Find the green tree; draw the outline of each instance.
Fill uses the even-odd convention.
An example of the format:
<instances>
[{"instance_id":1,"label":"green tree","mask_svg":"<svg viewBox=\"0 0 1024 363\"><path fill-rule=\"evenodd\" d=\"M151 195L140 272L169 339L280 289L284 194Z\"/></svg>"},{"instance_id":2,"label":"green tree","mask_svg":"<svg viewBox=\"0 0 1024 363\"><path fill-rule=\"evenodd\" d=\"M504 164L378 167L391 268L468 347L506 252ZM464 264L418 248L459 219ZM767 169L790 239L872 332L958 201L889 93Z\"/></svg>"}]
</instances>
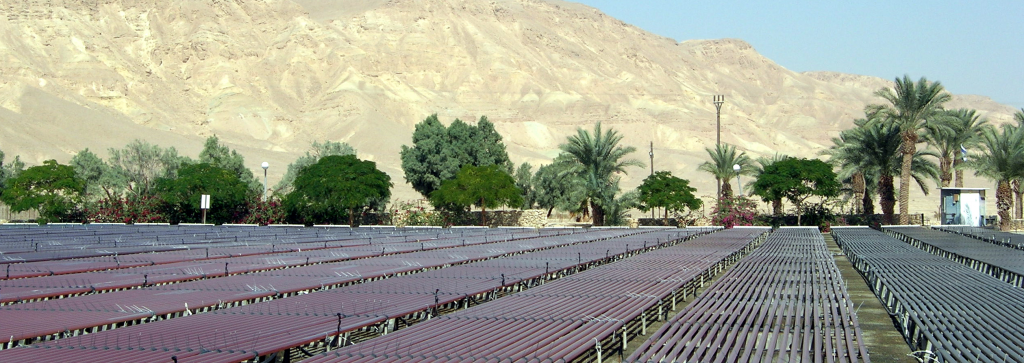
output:
<instances>
[{"instance_id":1,"label":"green tree","mask_svg":"<svg viewBox=\"0 0 1024 363\"><path fill-rule=\"evenodd\" d=\"M23 171L25 167L24 163L20 160L20 156L15 156L13 160L9 163L4 164L5 154L0 150L0 194L2 196L6 180L10 179L17 176Z\"/></svg>"},{"instance_id":2,"label":"green tree","mask_svg":"<svg viewBox=\"0 0 1024 363\"><path fill-rule=\"evenodd\" d=\"M163 215L170 219L171 223L198 222L202 220L201 195L210 195L211 205L207 215L207 223L220 224L244 220L248 200L252 193L248 183L238 178L237 172L206 163L184 165L178 172L176 177L166 177L158 179L154 188L156 196L161 202Z\"/></svg>"},{"instance_id":3,"label":"green tree","mask_svg":"<svg viewBox=\"0 0 1024 363\"><path fill-rule=\"evenodd\" d=\"M387 174L377 169L376 163L359 159L352 155L332 155L320 158L316 163L300 170L294 182L294 189L284 199L285 208L292 219L304 223L332 223L347 215L350 226L354 225L357 212L365 208L382 206L390 197L391 179Z\"/></svg>"},{"instance_id":4,"label":"green tree","mask_svg":"<svg viewBox=\"0 0 1024 363\"><path fill-rule=\"evenodd\" d=\"M238 178L247 184L253 191L262 189L261 183L256 179L251 169L247 167L243 156L239 153L222 144L217 136L213 135L206 139L203 150L200 152L198 162L208 164L234 172Z\"/></svg>"},{"instance_id":5,"label":"green tree","mask_svg":"<svg viewBox=\"0 0 1024 363\"><path fill-rule=\"evenodd\" d=\"M698 170L707 172L713 175L721 184L721 195L719 199L722 200L732 197L730 181L732 177L739 175L749 175L753 173L755 169L749 156L744 152L737 153L735 146L727 144L716 145L715 150L705 148L712 161L703 163L698 166ZM734 165L740 165L740 170L738 173L734 170Z\"/></svg>"},{"instance_id":6,"label":"green tree","mask_svg":"<svg viewBox=\"0 0 1024 363\"><path fill-rule=\"evenodd\" d=\"M900 150L902 157L901 161L899 198L900 210L900 224L909 224L909 204L910 182L912 178L912 164L914 156L917 152L917 145L919 138L919 133L924 127L926 120L935 116L942 110L942 105L951 99L951 95L947 93L939 82L929 82L926 78L922 77L915 83L905 74L902 79L896 78L894 88L883 88L877 91L876 95L886 100L889 104L870 105L868 113L879 116L887 122L893 123L900 128L902 141Z\"/></svg>"},{"instance_id":7,"label":"green tree","mask_svg":"<svg viewBox=\"0 0 1024 363\"><path fill-rule=\"evenodd\" d=\"M534 205L535 192L533 186L533 176L532 165L526 162L525 162L516 169L515 176L516 185L522 193L523 203L520 208L523 209L531 209Z\"/></svg>"},{"instance_id":8,"label":"green tree","mask_svg":"<svg viewBox=\"0 0 1024 363\"><path fill-rule=\"evenodd\" d=\"M624 147L618 145L622 138L615 130L610 129L602 134L601 123L596 123L593 134L581 128L577 128L577 134L569 137L565 143L558 146L567 155L566 160L573 165L575 170L584 183L587 197L592 211L594 225L604 225L605 208L615 203L615 196L618 191L618 178L615 174L625 174L628 166L644 167L643 163L634 159L623 159L629 154L635 151L635 147L630 146Z\"/></svg>"},{"instance_id":9,"label":"green tree","mask_svg":"<svg viewBox=\"0 0 1024 363\"><path fill-rule=\"evenodd\" d=\"M798 225L801 225L801 219L803 212L803 202L812 195L826 198L838 196L840 185L831 165L816 159L805 159L789 158L769 165L758 177L753 186L753 194L761 196L764 201L770 201L784 196L797 207Z\"/></svg>"},{"instance_id":10,"label":"green tree","mask_svg":"<svg viewBox=\"0 0 1024 363\"><path fill-rule=\"evenodd\" d=\"M355 149L346 143L333 141L326 141L322 143L315 141L311 145L310 150L287 166L286 172L281 180L275 187L275 192L284 195L291 192L295 179L301 169L316 163L323 157L335 155L341 156L346 155L356 155L357 153Z\"/></svg>"},{"instance_id":11,"label":"green tree","mask_svg":"<svg viewBox=\"0 0 1024 363\"><path fill-rule=\"evenodd\" d=\"M981 151L978 155L969 155L969 166L976 170L976 175L995 180L997 184L996 197L996 204L1000 221L1000 230L1009 230L1011 217L1010 213L1013 203L1013 198L1010 184L1013 179L1024 177L1024 132L1020 127L1008 124L1004 124L1000 130L994 127L985 127L980 141Z\"/></svg>"},{"instance_id":12,"label":"green tree","mask_svg":"<svg viewBox=\"0 0 1024 363\"><path fill-rule=\"evenodd\" d=\"M567 161L567 155L561 155L550 164L541 166L533 176L532 184L534 191L534 201L538 207L548 209L547 218L551 216L552 211L556 208L561 210L573 212L578 211L586 199L586 184L575 170L573 165Z\"/></svg>"},{"instance_id":13,"label":"green tree","mask_svg":"<svg viewBox=\"0 0 1024 363\"><path fill-rule=\"evenodd\" d=\"M523 202L520 189L516 187L514 179L498 165L478 166L466 165L457 173L455 178L443 182L440 188L433 192L430 197L431 202L439 209L465 209L473 205L481 207L481 225L487 225L486 218L486 209L498 207L502 205L522 205Z\"/></svg>"},{"instance_id":14,"label":"green tree","mask_svg":"<svg viewBox=\"0 0 1024 363\"><path fill-rule=\"evenodd\" d=\"M124 149L109 149L108 163L112 171L116 174L118 178L123 180L128 195L135 197L151 196L157 179L166 178L173 178L177 175L177 171L181 166L192 162L189 158L178 155L177 150L173 147L165 148L137 139L128 144Z\"/></svg>"},{"instance_id":15,"label":"green tree","mask_svg":"<svg viewBox=\"0 0 1024 363\"><path fill-rule=\"evenodd\" d=\"M763 156L756 159L757 165L752 165L753 169L754 169L752 173L755 179L761 175L767 167L777 162L791 158L790 156L776 153L771 157L765 157ZM772 200L771 200L773 212L773 215L782 215L782 196ZM752 188L754 182L750 182L747 188Z\"/></svg>"},{"instance_id":16,"label":"green tree","mask_svg":"<svg viewBox=\"0 0 1024 363\"><path fill-rule=\"evenodd\" d=\"M46 160L43 165L31 167L6 181L6 188L0 199L11 208L12 212L19 212L35 209L39 211L40 222L44 223L65 220L71 215L80 201L81 195L85 187L84 182L76 176L73 167L59 164L54 160Z\"/></svg>"},{"instance_id":17,"label":"green tree","mask_svg":"<svg viewBox=\"0 0 1024 363\"><path fill-rule=\"evenodd\" d=\"M644 179L643 183L638 187L640 205L639 210L646 212L657 207L664 208L664 219L666 226L668 223L668 215L670 211L696 210L702 206L702 201L693 194L697 190L689 185L689 180L679 178L666 171L660 171Z\"/></svg>"},{"instance_id":18,"label":"green tree","mask_svg":"<svg viewBox=\"0 0 1024 363\"><path fill-rule=\"evenodd\" d=\"M109 165L95 154L87 148L77 153L70 161L70 166L75 170L76 174L80 178L85 182L86 186L83 196L86 201L94 201L104 197L108 199L115 198L118 191L124 188L125 182L118 174L114 173Z\"/></svg>"},{"instance_id":19,"label":"green tree","mask_svg":"<svg viewBox=\"0 0 1024 363\"><path fill-rule=\"evenodd\" d=\"M412 185L413 189L426 197L439 188L442 182L454 178L464 165L482 166L499 165L508 173L512 173L512 164L509 159L501 137L486 117L481 117L475 127L457 119L447 128L440 122L435 113L416 125L413 135L413 146L402 145L401 157L405 180Z\"/></svg>"}]
</instances>

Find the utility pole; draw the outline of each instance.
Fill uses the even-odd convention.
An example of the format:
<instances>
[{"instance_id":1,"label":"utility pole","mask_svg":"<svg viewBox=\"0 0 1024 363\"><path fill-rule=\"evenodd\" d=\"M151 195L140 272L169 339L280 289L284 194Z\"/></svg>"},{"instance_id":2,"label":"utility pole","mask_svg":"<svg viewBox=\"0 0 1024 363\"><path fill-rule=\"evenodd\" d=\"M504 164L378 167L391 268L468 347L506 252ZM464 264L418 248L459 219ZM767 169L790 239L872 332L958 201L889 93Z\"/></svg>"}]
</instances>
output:
<instances>
[{"instance_id":1,"label":"utility pole","mask_svg":"<svg viewBox=\"0 0 1024 363\"><path fill-rule=\"evenodd\" d=\"M654 169L654 160L653 145L653 141L651 141L650 146L650 150L649 154L650 158L651 177L653 177ZM652 221L655 217L655 212L653 206L651 209L651 215Z\"/></svg>"},{"instance_id":2,"label":"utility pole","mask_svg":"<svg viewBox=\"0 0 1024 363\"><path fill-rule=\"evenodd\" d=\"M720 139L721 129L721 108L724 102L724 95L713 95L713 102L716 107L716 151L721 144L721 137ZM717 196L720 201L721 198L721 179L716 176L716 184Z\"/></svg>"}]
</instances>

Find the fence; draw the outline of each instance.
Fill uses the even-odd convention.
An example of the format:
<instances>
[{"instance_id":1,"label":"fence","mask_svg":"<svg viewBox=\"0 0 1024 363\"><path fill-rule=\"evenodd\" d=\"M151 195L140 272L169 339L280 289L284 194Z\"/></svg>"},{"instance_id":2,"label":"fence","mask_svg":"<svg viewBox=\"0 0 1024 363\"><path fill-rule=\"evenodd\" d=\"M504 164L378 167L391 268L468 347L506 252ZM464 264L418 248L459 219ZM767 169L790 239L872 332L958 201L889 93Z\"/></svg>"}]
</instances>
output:
<instances>
[{"instance_id":1,"label":"fence","mask_svg":"<svg viewBox=\"0 0 1024 363\"><path fill-rule=\"evenodd\" d=\"M39 215L37 210L32 210L21 212L16 213L11 211L10 207L0 202L0 221L5 221L9 222L16 221L25 221L38 219Z\"/></svg>"}]
</instances>

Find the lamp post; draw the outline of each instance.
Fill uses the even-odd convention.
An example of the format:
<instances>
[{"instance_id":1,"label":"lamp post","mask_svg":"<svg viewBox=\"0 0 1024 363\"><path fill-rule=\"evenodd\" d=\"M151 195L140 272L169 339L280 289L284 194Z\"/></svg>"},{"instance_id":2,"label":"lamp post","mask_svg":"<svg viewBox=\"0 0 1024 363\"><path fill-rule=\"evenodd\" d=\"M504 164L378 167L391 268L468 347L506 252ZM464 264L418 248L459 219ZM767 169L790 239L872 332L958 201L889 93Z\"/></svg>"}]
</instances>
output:
<instances>
[{"instance_id":1,"label":"lamp post","mask_svg":"<svg viewBox=\"0 0 1024 363\"><path fill-rule=\"evenodd\" d=\"M264 183L263 200L266 201L267 199L267 192L268 188L267 183L267 171L269 167L269 163L267 162L262 162L261 166L264 171Z\"/></svg>"},{"instance_id":2,"label":"lamp post","mask_svg":"<svg viewBox=\"0 0 1024 363\"><path fill-rule=\"evenodd\" d=\"M653 141L651 141L650 146L650 150L649 154L650 158L650 164L651 172L650 174L653 178L654 168L654 160L653 145ZM652 216L651 214L652 221L655 217L655 212L653 207L652 206L651 210Z\"/></svg>"},{"instance_id":3,"label":"lamp post","mask_svg":"<svg viewBox=\"0 0 1024 363\"><path fill-rule=\"evenodd\" d=\"M737 164L733 164L733 169L736 174L737 179L737 183L738 195L743 196L742 185L740 178L740 174L741 166Z\"/></svg>"},{"instance_id":4,"label":"lamp post","mask_svg":"<svg viewBox=\"0 0 1024 363\"><path fill-rule=\"evenodd\" d=\"M713 95L713 102L716 107L716 148L721 145L720 133L721 127L721 108L724 103L724 95ZM720 200L721 198L721 181L716 177L716 183L717 195Z\"/></svg>"}]
</instances>

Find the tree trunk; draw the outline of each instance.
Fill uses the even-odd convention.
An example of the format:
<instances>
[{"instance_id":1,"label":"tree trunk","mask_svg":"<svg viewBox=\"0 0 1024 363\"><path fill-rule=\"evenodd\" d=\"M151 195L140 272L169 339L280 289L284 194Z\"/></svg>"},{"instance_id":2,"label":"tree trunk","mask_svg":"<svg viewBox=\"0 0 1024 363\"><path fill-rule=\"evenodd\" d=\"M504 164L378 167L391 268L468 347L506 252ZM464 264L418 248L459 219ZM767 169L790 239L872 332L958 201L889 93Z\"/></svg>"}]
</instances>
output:
<instances>
[{"instance_id":1,"label":"tree trunk","mask_svg":"<svg viewBox=\"0 0 1024 363\"><path fill-rule=\"evenodd\" d=\"M954 186L957 188L963 188L964 180L964 172L960 166L963 162L961 158L954 158L953 163L953 168L955 172L955 177Z\"/></svg>"},{"instance_id":2,"label":"tree trunk","mask_svg":"<svg viewBox=\"0 0 1024 363\"><path fill-rule=\"evenodd\" d=\"M604 226L604 212L603 207L591 201L591 207L593 210L593 226Z\"/></svg>"},{"instance_id":3,"label":"tree trunk","mask_svg":"<svg viewBox=\"0 0 1024 363\"><path fill-rule=\"evenodd\" d=\"M486 217L486 209L485 202L482 197L480 203L481 207L481 226L487 226Z\"/></svg>"},{"instance_id":4,"label":"tree trunk","mask_svg":"<svg viewBox=\"0 0 1024 363\"><path fill-rule=\"evenodd\" d=\"M894 192L893 177L889 175L883 175L879 181L879 187L880 203L883 215L882 223L888 225L893 224L895 197Z\"/></svg>"},{"instance_id":5,"label":"tree trunk","mask_svg":"<svg viewBox=\"0 0 1024 363\"><path fill-rule=\"evenodd\" d=\"M873 199L871 198L870 194L865 193L862 201L863 209L862 213L866 216L875 214L874 209Z\"/></svg>"},{"instance_id":6,"label":"tree trunk","mask_svg":"<svg viewBox=\"0 0 1024 363\"><path fill-rule=\"evenodd\" d=\"M852 177L852 182L853 190L855 197L854 209L855 214L861 214L863 211L863 205L859 202L863 200L866 193L866 182L863 173L857 171Z\"/></svg>"},{"instance_id":7,"label":"tree trunk","mask_svg":"<svg viewBox=\"0 0 1024 363\"><path fill-rule=\"evenodd\" d=\"M782 200L783 199L780 198L772 200L773 215L777 216L781 216L783 214L782 205Z\"/></svg>"},{"instance_id":8,"label":"tree trunk","mask_svg":"<svg viewBox=\"0 0 1024 363\"><path fill-rule=\"evenodd\" d=\"M732 193L731 186L728 182L725 182L721 184L721 196L720 200L724 200L729 199L732 197Z\"/></svg>"},{"instance_id":9,"label":"tree trunk","mask_svg":"<svg viewBox=\"0 0 1024 363\"><path fill-rule=\"evenodd\" d=\"M554 207L550 207L548 210L547 214L547 218L549 218L549 220L553 211Z\"/></svg>"},{"instance_id":10,"label":"tree trunk","mask_svg":"<svg viewBox=\"0 0 1024 363\"><path fill-rule=\"evenodd\" d=\"M952 172L952 162L953 162L949 156L944 156L939 159L940 169L940 177L941 187L945 188L950 186L951 181L953 177Z\"/></svg>"},{"instance_id":11,"label":"tree trunk","mask_svg":"<svg viewBox=\"0 0 1024 363\"><path fill-rule=\"evenodd\" d=\"M916 145L917 137L916 130L906 130L902 132L902 162L900 178L899 205L900 209L899 224L904 225L909 225L909 205L911 172L911 165L913 156L916 152Z\"/></svg>"},{"instance_id":12,"label":"tree trunk","mask_svg":"<svg viewBox=\"0 0 1024 363\"><path fill-rule=\"evenodd\" d=\"M664 225L666 226L670 225L668 223L668 212L667 208L663 208L664 214Z\"/></svg>"},{"instance_id":13,"label":"tree trunk","mask_svg":"<svg viewBox=\"0 0 1024 363\"><path fill-rule=\"evenodd\" d=\"M797 214L798 222L797 226L802 226L802 207L800 202L797 202L796 205L796 209Z\"/></svg>"},{"instance_id":14,"label":"tree trunk","mask_svg":"<svg viewBox=\"0 0 1024 363\"><path fill-rule=\"evenodd\" d=\"M353 208L349 208L348 211L348 223L351 228L353 225L354 219L354 215Z\"/></svg>"},{"instance_id":15,"label":"tree trunk","mask_svg":"<svg viewBox=\"0 0 1024 363\"><path fill-rule=\"evenodd\" d=\"M1011 182L1011 186L1014 197L1014 219L1023 219L1022 215L1024 211L1024 205L1022 205L1022 193L1021 184L1022 180L1019 178L1015 179Z\"/></svg>"},{"instance_id":16,"label":"tree trunk","mask_svg":"<svg viewBox=\"0 0 1024 363\"><path fill-rule=\"evenodd\" d=\"M997 200L996 202L999 218L999 226L1001 231L1010 231L1011 217L1010 211L1013 203L1012 198L1012 192L1009 180L999 180L996 195Z\"/></svg>"}]
</instances>

